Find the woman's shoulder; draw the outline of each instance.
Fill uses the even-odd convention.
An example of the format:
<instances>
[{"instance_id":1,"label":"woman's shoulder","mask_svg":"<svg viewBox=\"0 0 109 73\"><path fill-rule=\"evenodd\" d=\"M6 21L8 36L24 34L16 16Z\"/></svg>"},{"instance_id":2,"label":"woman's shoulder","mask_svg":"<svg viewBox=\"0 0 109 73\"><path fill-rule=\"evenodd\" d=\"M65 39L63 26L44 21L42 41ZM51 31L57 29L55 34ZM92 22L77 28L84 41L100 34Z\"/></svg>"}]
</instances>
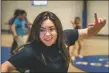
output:
<instances>
[{"instance_id":1,"label":"woman's shoulder","mask_svg":"<svg viewBox=\"0 0 109 73\"><path fill-rule=\"evenodd\" d=\"M40 50L41 48L39 44L35 44L35 45L32 43L28 44L26 44L22 47L21 48L20 52L23 53L21 54L25 56L23 57L27 57L31 59L32 57L32 59L35 58L39 59L41 51L40 53Z\"/></svg>"},{"instance_id":2,"label":"woman's shoulder","mask_svg":"<svg viewBox=\"0 0 109 73\"><path fill-rule=\"evenodd\" d=\"M17 53L25 53L26 56L28 56L32 55L33 51L32 46L31 44L26 44L20 47L19 48L19 52Z\"/></svg>"},{"instance_id":3,"label":"woman's shoulder","mask_svg":"<svg viewBox=\"0 0 109 73\"><path fill-rule=\"evenodd\" d=\"M39 45L37 44L34 45L33 43L28 43L20 47L20 50L25 52L28 53L32 53L36 51L38 51Z\"/></svg>"},{"instance_id":4,"label":"woman's shoulder","mask_svg":"<svg viewBox=\"0 0 109 73\"><path fill-rule=\"evenodd\" d=\"M31 43L27 43L19 47L20 50L25 49L32 48L32 47Z\"/></svg>"}]
</instances>

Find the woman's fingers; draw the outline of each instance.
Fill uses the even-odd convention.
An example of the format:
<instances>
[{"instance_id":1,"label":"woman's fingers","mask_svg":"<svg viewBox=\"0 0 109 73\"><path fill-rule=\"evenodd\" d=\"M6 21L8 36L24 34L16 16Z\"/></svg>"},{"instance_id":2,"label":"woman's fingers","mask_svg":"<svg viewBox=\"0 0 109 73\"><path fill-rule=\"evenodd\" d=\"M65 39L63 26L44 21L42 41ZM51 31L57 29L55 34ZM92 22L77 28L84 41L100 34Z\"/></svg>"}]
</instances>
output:
<instances>
[{"instance_id":1,"label":"woman's fingers","mask_svg":"<svg viewBox=\"0 0 109 73\"><path fill-rule=\"evenodd\" d=\"M98 24L98 20L97 13L94 13L95 23L96 24Z\"/></svg>"}]
</instances>

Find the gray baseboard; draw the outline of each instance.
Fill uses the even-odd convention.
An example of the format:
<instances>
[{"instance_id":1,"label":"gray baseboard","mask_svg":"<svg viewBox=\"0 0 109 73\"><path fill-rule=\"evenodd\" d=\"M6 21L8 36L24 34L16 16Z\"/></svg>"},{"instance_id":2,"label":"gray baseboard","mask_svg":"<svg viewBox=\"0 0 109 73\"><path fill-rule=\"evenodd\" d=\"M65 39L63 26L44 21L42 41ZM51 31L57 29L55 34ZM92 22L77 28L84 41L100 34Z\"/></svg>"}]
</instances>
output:
<instances>
[{"instance_id":1,"label":"gray baseboard","mask_svg":"<svg viewBox=\"0 0 109 73\"><path fill-rule=\"evenodd\" d=\"M95 35L98 36L109 37L109 34L99 34Z\"/></svg>"},{"instance_id":2,"label":"gray baseboard","mask_svg":"<svg viewBox=\"0 0 109 73\"><path fill-rule=\"evenodd\" d=\"M2 29L1 30L1 34L11 34L10 30Z\"/></svg>"}]
</instances>

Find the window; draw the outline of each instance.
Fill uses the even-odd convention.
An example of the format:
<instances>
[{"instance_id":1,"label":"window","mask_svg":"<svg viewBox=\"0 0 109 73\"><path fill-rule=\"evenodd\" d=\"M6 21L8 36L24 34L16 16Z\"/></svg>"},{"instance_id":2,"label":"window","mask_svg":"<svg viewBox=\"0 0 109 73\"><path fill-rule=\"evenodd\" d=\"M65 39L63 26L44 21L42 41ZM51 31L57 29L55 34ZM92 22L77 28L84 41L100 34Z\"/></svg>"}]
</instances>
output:
<instances>
[{"instance_id":1,"label":"window","mask_svg":"<svg viewBox=\"0 0 109 73\"><path fill-rule=\"evenodd\" d=\"M42 1L34 0L32 2L33 7L34 6L46 6L47 4L47 0Z\"/></svg>"}]
</instances>

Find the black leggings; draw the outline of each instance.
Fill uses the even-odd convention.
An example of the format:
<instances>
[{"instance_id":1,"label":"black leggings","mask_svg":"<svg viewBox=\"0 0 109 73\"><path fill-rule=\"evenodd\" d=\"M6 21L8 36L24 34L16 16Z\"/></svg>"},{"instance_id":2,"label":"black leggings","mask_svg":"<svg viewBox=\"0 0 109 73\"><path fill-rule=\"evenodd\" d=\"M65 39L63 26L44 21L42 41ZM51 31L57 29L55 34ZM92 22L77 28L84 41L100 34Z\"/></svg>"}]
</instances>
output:
<instances>
[{"instance_id":1,"label":"black leggings","mask_svg":"<svg viewBox=\"0 0 109 73\"><path fill-rule=\"evenodd\" d=\"M13 41L11 48L11 54L13 54L13 49L14 51L17 47L18 46L16 41L15 40L14 38Z\"/></svg>"}]
</instances>

